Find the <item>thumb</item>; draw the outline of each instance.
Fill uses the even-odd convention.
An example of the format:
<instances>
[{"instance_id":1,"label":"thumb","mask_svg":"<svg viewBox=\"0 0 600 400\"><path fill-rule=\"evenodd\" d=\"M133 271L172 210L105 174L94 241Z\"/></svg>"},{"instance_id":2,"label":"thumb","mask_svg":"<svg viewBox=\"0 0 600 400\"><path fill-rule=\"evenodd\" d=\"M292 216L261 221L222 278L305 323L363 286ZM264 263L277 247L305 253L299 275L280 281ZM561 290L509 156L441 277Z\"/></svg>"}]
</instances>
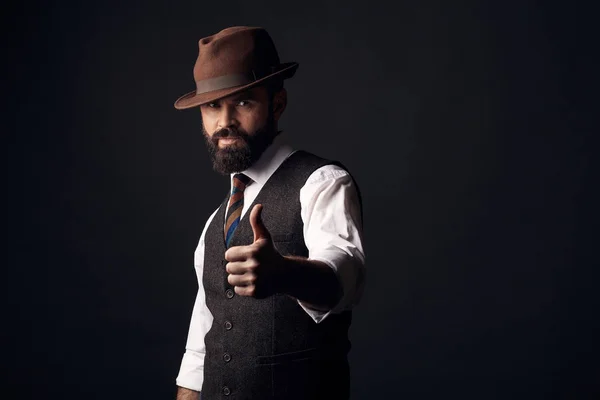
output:
<instances>
[{"instance_id":1,"label":"thumb","mask_svg":"<svg viewBox=\"0 0 600 400\"><path fill-rule=\"evenodd\" d=\"M252 208L250 216L250 223L253 231L254 237L254 243L260 239L266 239L270 240L271 236L268 230L264 224L261 217L263 208L262 204L257 204Z\"/></svg>"}]
</instances>

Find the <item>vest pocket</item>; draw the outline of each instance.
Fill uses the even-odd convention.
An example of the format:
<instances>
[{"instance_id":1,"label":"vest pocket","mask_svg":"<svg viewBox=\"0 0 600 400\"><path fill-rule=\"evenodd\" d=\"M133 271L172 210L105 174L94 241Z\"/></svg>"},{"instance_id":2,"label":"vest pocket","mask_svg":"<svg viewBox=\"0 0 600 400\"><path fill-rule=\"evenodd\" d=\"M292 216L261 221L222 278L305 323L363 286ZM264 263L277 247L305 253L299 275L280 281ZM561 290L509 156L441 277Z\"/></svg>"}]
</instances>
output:
<instances>
[{"instance_id":1,"label":"vest pocket","mask_svg":"<svg viewBox=\"0 0 600 400\"><path fill-rule=\"evenodd\" d=\"M309 359L316 358L318 354L318 349L316 348L309 349L293 352L277 354L272 356L260 356L256 358L256 365L274 365L283 364L305 360Z\"/></svg>"},{"instance_id":2,"label":"vest pocket","mask_svg":"<svg viewBox=\"0 0 600 400\"><path fill-rule=\"evenodd\" d=\"M273 242L289 242L293 240L294 238L294 234L292 233L272 233L271 235Z\"/></svg>"},{"instance_id":3,"label":"vest pocket","mask_svg":"<svg viewBox=\"0 0 600 400\"><path fill-rule=\"evenodd\" d=\"M272 239L275 247L280 254L284 256L293 255L297 254L294 250L295 248L294 233L277 233L272 235Z\"/></svg>"}]
</instances>

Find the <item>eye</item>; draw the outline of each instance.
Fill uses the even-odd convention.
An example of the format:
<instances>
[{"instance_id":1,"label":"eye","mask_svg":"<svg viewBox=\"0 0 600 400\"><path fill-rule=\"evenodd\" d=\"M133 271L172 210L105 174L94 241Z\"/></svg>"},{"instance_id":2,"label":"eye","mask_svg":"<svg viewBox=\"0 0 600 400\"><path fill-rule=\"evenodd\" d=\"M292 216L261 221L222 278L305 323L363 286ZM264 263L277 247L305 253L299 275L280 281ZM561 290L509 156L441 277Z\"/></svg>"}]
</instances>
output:
<instances>
[{"instance_id":1,"label":"eye","mask_svg":"<svg viewBox=\"0 0 600 400\"><path fill-rule=\"evenodd\" d=\"M242 106L243 107L248 106L250 104L248 100L241 100L238 102L238 106Z\"/></svg>"}]
</instances>

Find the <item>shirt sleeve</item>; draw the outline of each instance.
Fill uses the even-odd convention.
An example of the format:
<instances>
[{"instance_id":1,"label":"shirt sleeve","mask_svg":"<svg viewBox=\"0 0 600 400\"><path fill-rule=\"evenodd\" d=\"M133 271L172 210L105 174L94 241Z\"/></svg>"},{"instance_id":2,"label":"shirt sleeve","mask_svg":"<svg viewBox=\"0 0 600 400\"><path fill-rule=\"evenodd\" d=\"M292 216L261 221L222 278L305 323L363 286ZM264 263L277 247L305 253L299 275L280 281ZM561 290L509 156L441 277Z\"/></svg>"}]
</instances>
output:
<instances>
[{"instance_id":1,"label":"shirt sleeve","mask_svg":"<svg viewBox=\"0 0 600 400\"><path fill-rule=\"evenodd\" d=\"M176 379L177 386L197 391L201 390L204 378L205 336L211 327L213 319L213 317L205 302L205 293L202 281L204 262L205 239L206 231L217 211L216 209L208 220L200 237L198 245L194 254L194 262L198 283L198 291L193 309L185 350L178 375Z\"/></svg>"},{"instance_id":2,"label":"shirt sleeve","mask_svg":"<svg viewBox=\"0 0 600 400\"><path fill-rule=\"evenodd\" d=\"M365 275L361 208L356 185L348 172L336 165L326 165L313 172L300 192L301 214L304 225L304 235L305 243L309 251L309 259L324 262L334 270L342 287L343 295L338 304L328 311L316 310L299 300L299 304L316 323L323 321L328 315L349 309L358 304L363 291Z\"/></svg>"}]
</instances>

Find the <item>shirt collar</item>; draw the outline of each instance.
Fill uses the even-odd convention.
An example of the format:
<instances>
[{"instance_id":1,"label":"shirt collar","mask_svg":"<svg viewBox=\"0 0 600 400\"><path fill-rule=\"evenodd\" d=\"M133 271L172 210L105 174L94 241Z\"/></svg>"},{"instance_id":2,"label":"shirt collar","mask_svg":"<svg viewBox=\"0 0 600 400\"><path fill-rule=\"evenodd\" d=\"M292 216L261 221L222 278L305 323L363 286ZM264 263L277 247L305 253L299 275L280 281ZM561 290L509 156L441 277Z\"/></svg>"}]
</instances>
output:
<instances>
[{"instance_id":1,"label":"shirt collar","mask_svg":"<svg viewBox=\"0 0 600 400\"><path fill-rule=\"evenodd\" d=\"M285 138L282 138L283 133L279 133L275 138L273 142L263 153L257 162L241 173L246 175L261 186L265 184L270 177L279 167L294 151L292 147L286 142ZM230 176L231 183L233 180L234 172Z\"/></svg>"}]
</instances>

